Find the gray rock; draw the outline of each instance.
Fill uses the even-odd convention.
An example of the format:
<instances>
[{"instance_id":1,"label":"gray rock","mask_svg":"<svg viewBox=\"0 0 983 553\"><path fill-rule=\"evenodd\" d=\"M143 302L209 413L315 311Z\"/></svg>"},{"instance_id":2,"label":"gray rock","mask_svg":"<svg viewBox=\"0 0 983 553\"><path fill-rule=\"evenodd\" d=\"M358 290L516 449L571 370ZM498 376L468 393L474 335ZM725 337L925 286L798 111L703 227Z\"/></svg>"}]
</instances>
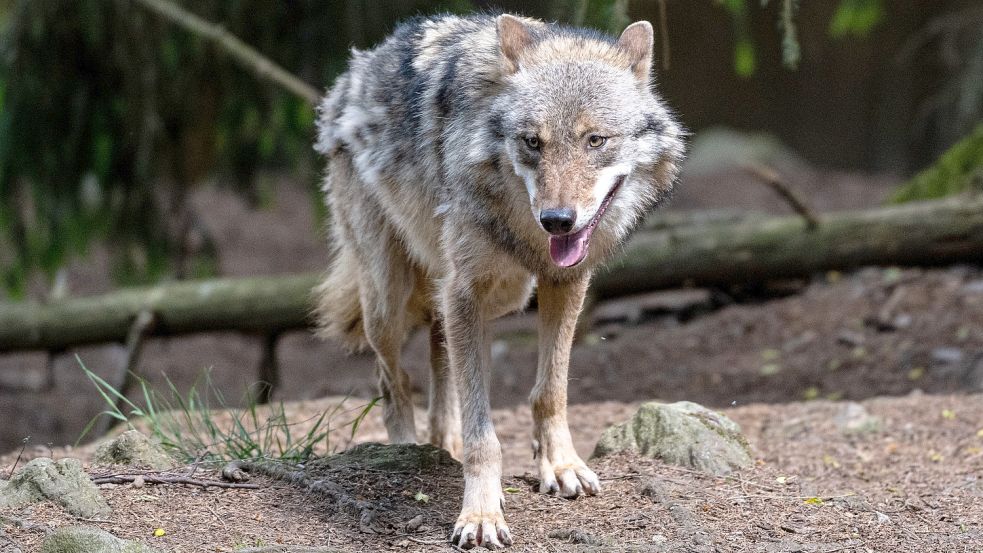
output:
<instances>
[{"instance_id":1,"label":"gray rock","mask_svg":"<svg viewBox=\"0 0 983 553\"><path fill-rule=\"evenodd\" d=\"M882 422L880 418L869 413L861 404L854 402L846 402L840 408L838 412L834 415L833 420L840 432L846 434L861 434L870 433L878 431L882 428Z\"/></svg>"},{"instance_id":2,"label":"gray rock","mask_svg":"<svg viewBox=\"0 0 983 553\"><path fill-rule=\"evenodd\" d=\"M749 445L736 423L721 414L691 402L679 402L671 404L649 402L641 406L630 421L607 428L596 446L592 456L597 457L623 451L629 451L660 459L666 462L719 475L726 474L736 469L750 466L752 462Z\"/></svg>"},{"instance_id":3,"label":"gray rock","mask_svg":"<svg viewBox=\"0 0 983 553\"><path fill-rule=\"evenodd\" d=\"M0 481L0 508L15 508L44 500L49 500L61 506L71 514L84 518L104 517L110 513L109 507L88 475L82 469L81 461L74 459L63 459L56 461L46 458L38 458L29 462L8 481Z\"/></svg>"},{"instance_id":4,"label":"gray rock","mask_svg":"<svg viewBox=\"0 0 983 553\"><path fill-rule=\"evenodd\" d=\"M161 470L166 470L175 466L174 460L168 456L160 445L143 434L135 430L130 430L120 435L114 439L99 446L95 455L95 462L101 464L112 464L143 467Z\"/></svg>"},{"instance_id":5,"label":"gray rock","mask_svg":"<svg viewBox=\"0 0 983 553\"><path fill-rule=\"evenodd\" d=\"M63 527L57 529L46 537L41 548L41 553L156 553L156 550L140 543L120 539L107 532L96 528L84 527Z\"/></svg>"}]
</instances>

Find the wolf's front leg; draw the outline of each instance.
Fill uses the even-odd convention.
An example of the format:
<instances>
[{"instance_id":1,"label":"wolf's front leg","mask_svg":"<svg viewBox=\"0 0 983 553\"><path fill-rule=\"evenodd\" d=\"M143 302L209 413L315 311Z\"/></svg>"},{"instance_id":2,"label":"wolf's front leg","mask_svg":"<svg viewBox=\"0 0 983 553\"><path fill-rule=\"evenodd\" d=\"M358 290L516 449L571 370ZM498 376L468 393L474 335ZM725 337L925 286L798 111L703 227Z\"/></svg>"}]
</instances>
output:
<instances>
[{"instance_id":1,"label":"wolf's front leg","mask_svg":"<svg viewBox=\"0 0 983 553\"><path fill-rule=\"evenodd\" d=\"M559 283L543 279L539 281L537 294L540 318L539 358L536 384L530 396L534 421L534 455L538 460L541 480L540 493L558 493L566 498L585 494L592 495L600 492L600 482L595 473L589 469L574 449L566 418L567 388L567 375L571 348L578 316L581 310L589 279L585 276L573 282Z\"/></svg>"},{"instance_id":2,"label":"wolf's front leg","mask_svg":"<svg viewBox=\"0 0 983 553\"><path fill-rule=\"evenodd\" d=\"M479 287L452 277L444 298L445 333L451 369L458 380L458 390L462 404L464 453L463 462L465 485L462 511L456 523L451 540L460 547L468 549L479 545L492 549L512 544L512 539L504 518L501 482L502 458L500 445L491 420L487 386L490 351L490 343L481 307Z\"/></svg>"}]
</instances>

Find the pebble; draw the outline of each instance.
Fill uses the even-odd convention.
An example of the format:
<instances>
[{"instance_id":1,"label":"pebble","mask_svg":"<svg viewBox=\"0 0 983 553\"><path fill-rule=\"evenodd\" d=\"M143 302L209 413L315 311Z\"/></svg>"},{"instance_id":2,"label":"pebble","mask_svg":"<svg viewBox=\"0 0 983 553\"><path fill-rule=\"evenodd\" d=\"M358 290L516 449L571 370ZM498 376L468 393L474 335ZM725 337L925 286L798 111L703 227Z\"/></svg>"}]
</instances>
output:
<instances>
[{"instance_id":1,"label":"pebble","mask_svg":"<svg viewBox=\"0 0 983 553\"><path fill-rule=\"evenodd\" d=\"M962 349L951 347L940 347L932 350L931 356L933 360L939 363L949 364L953 364L961 362L964 356Z\"/></svg>"},{"instance_id":2,"label":"pebble","mask_svg":"<svg viewBox=\"0 0 983 553\"><path fill-rule=\"evenodd\" d=\"M968 283L963 286L963 292L971 294L983 294L983 279L979 280L975 280Z\"/></svg>"},{"instance_id":3,"label":"pebble","mask_svg":"<svg viewBox=\"0 0 983 553\"><path fill-rule=\"evenodd\" d=\"M406 522L405 527L407 532L414 532L418 530L423 523L424 520L423 515L417 515Z\"/></svg>"}]
</instances>

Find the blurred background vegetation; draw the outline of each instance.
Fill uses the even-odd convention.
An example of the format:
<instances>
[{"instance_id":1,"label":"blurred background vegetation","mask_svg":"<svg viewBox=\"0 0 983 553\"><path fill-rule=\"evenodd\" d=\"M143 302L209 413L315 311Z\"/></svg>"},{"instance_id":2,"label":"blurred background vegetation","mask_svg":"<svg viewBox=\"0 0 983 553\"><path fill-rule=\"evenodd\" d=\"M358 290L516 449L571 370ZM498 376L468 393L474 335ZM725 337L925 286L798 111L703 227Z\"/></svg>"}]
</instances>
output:
<instances>
[{"instance_id":1,"label":"blurred background vegetation","mask_svg":"<svg viewBox=\"0 0 983 553\"><path fill-rule=\"evenodd\" d=\"M110 250L115 279L121 284L212 275L215 271L215 246L188 200L191 190L207 182L236 190L257 208L271 202L275 192L271 175L289 172L308 185L314 205L320 170L312 150L314 111L309 103L241 69L225 52L154 14L134 0L0 0L0 290L13 298L23 297L27 283L40 274L51 280L68 260L84 255L97 243ZM349 47L369 47L390 32L399 20L418 14L504 10L617 32L634 19L649 19L657 25L657 72L661 90L693 131L717 125L771 132L817 166L910 174L927 167L960 138L965 140L946 164L962 174L978 169L983 136L974 127L983 113L983 11L978 1L770 0L546 0L490 2L481 0L286 0L181 0L179 5L226 29L308 83L322 90L345 66ZM933 197L951 191L925 179L895 197L899 200Z\"/></svg>"}]
</instances>

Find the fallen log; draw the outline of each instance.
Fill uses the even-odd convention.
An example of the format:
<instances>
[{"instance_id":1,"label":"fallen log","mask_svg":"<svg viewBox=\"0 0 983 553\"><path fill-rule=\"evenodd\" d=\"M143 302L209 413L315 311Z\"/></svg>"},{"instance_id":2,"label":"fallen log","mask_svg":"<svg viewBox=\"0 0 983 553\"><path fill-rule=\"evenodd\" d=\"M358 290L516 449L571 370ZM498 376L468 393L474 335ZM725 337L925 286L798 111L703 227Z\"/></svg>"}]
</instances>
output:
<instances>
[{"instance_id":1,"label":"fallen log","mask_svg":"<svg viewBox=\"0 0 983 553\"><path fill-rule=\"evenodd\" d=\"M309 325L309 315L312 308L311 291L319 278L315 273L277 277L231 278L167 283L152 287L126 289L98 296L62 300L46 304L29 303L0 304L0 353L28 349L60 350L79 345L123 341L139 313L147 311L154 315L154 325L148 336L168 336L213 331L233 330L268 335Z\"/></svg>"},{"instance_id":2,"label":"fallen log","mask_svg":"<svg viewBox=\"0 0 983 553\"><path fill-rule=\"evenodd\" d=\"M682 286L722 286L808 276L832 269L842 270L867 265L926 266L983 262L983 200L963 198L862 211L825 214L815 229L799 216L776 217L754 216L675 217L673 224L653 224L633 238L624 252L594 279L593 293L600 298ZM171 283L148 288L127 289L101 296L64 300L44 305L34 303L0 304L0 353L30 349L58 350L91 343L122 342L141 311L152 312L155 322L149 336L166 336L213 331L238 331L269 335L310 326L311 290L319 278L316 274L277 277L220 279Z\"/></svg>"},{"instance_id":3,"label":"fallen log","mask_svg":"<svg viewBox=\"0 0 983 553\"><path fill-rule=\"evenodd\" d=\"M658 232L640 232L628 245L624 253L595 278L594 291L601 298L685 285L721 286L809 276L821 271L850 269L866 265L929 266L983 262L983 198L970 199L963 197L943 201L915 203L863 211L824 214L821 224L813 228L801 216L754 218L734 222L722 221L704 225L680 225Z\"/></svg>"}]
</instances>

